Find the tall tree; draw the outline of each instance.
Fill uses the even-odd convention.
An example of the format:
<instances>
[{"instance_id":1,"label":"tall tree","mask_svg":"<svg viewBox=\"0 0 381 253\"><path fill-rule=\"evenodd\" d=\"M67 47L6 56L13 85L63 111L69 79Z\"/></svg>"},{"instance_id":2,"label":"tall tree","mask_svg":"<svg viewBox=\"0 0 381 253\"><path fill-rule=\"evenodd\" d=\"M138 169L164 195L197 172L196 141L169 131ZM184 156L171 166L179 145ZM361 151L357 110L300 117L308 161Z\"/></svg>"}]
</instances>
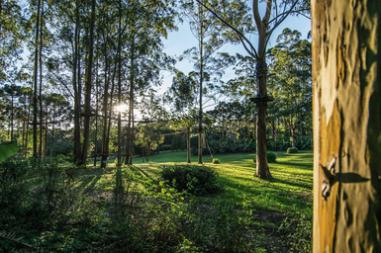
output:
<instances>
[{"instance_id":1,"label":"tall tree","mask_svg":"<svg viewBox=\"0 0 381 253\"><path fill-rule=\"evenodd\" d=\"M201 3L194 4L194 2L184 1L183 6L186 15L189 19L191 30L197 41L197 47L195 47L185 51L185 54L189 54L196 62L195 67L198 73L198 93L199 91L198 100L198 163L202 163L204 142L203 144L204 137L203 132L203 112L205 91L206 91L205 83L209 77L210 73L208 72L210 65L213 60L213 55L223 44L223 40L221 40L217 30L216 21L212 14L206 10Z\"/></svg>"},{"instance_id":2,"label":"tall tree","mask_svg":"<svg viewBox=\"0 0 381 253\"><path fill-rule=\"evenodd\" d=\"M226 37L231 41L241 43L251 58L252 65L255 65L256 93L253 100L256 104L256 177L265 178L272 178L267 161L266 118L267 104L272 99L268 96L267 87L268 70L266 59L266 53L269 40L276 28L289 16L296 13L301 13L308 10L308 6L307 1L297 0L285 1L269 0L265 0L263 6L265 11L263 15L260 14L260 1L253 0L251 8L246 5L246 1L222 1L217 5L213 6L203 0L195 0L201 4L217 18L221 21L222 25L230 29L233 33L225 33ZM257 31L257 46L245 36L245 32L252 32ZM215 6L219 6L219 10L226 10L222 13L216 10ZM255 20L253 25L251 20Z\"/></svg>"},{"instance_id":3,"label":"tall tree","mask_svg":"<svg viewBox=\"0 0 381 253\"><path fill-rule=\"evenodd\" d=\"M39 63L38 65L39 50L40 22L41 0L37 0L37 10L35 28L35 43L34 45L35 49L34 53L34 57L33 88L33 157L37 158L38 154L38 149L37 151L38 146L37 139L37 128L38 123L37 119L38 113L38 94L37 96L38 88L38 69Z\"/></svg>"},{"instance_id":4,"label":"tall tree","mask_svg":"<svg viewBox=\"0 0 381 253\"><path fill-rule=\"evenodd\" d=\"M301 35L298 31L285 28L282 33L278 36L277 43L274 47L269 50L269 91L275 99L274 104L274 109L270 111L269 116L274 120L274 118L281 119L285 123L285 127L289 130L288 136L292 147L296 147L297 143L297 135L303 134L297 132L301 130L302 122L311 122L310 117L312 109L311 68L311 45L309 41L305 39L301 39ZM310 123L305 125L311 127Z\"/></svg>"},{"instance_id":5,"label":"tall tree","mask_svg":"<svg viewBox=\"0 0 381 253\"><path fill-rule=\"evenodd\" d=\"M312 0L313 46L313 93L314 105L313 109L314 137L314 211L313 247L314 252L381 252L381 158L381 80L381 40L380 36L381 22L381 2L365 0L350 1L340 0L335 1L321 0Z\"/></svg>"},{"instance_id":6,"label":"tall tree","mask_svg":"<svg viewBox=\"0 0 381 253\"><path fill-rule=\"evenodd\" d=\"M168 91L166 95L168 101L174 105L174 113L173 111L175 129L179 127L185 130L186 143L187 155L187 162L190 163L191 161L191 132L192 128L196 122L199 118L196 115L196 110L194 110L193 106L197 96L198 87L197 82L195 79L195 75L191 73L187 75L181 72L177 71L173 79L172 84Z\"/></svg>"},{"instance_id":7,"label":"tall tree","mask_svg":"<svg viewBox=\"0 0 381 253\"><path fill-rule=\"evenodd\" d=\"M87 56L85 74L85 90L84 117L83 140L83 144L80 164L82 165L86 164L87 157L90 138L91 102L91 93L93 69L93 60L94 38L95 23L96 11L96 0L91 0L91 12L88 27L89 33L88 31L87 46L88 46L87 51Z\"/></svg>"},{"instance_id":8,"label":"tall tree","mask_svg":"<svg viewBox=\"0 0 381 253\"><path fill-rule=\"evenodd\" d=\"M132 161L135 135L134 131L135 113L134 113L139 96L144 96L147 91L151 87L160 84L159 77L160 70L166 67L173 62L166 56L162 50L162 38L167 36L167 31L174 28L174 21L175 13L172 7L174 1L170 0L163 1L161 0L155 0L153 5L150 1L143 0L139 1L131 1L128 9L127 20L127 29L129 32L127 40L128 49L126 53L129 62L128 73L129 84L128 99L129 108L127 130L126 155L125 164L132 164Z\"/></svg>"}]
</instances>

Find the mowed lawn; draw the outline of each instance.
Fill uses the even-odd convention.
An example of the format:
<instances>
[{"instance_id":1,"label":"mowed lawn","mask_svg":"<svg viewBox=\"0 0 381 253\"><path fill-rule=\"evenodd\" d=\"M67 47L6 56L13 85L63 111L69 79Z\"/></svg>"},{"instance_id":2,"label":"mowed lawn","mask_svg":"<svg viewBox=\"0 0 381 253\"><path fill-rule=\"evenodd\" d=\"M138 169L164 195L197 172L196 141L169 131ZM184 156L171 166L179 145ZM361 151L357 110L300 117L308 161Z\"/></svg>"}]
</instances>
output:
<instances>
[{"instance_id":1,"label":"mowed lawn","mask_svg":"<svg viewBox=\"0 0 381 253\"><path fill-rule=\"evenodd\" d=\"M224 190L220 193L209 196L195 197L193 201L199 206L213 211L201 211L196 208L197 216L202 222L215 224L217 231L219 226L217 217L226 216L229 221L222 222L220 226L227 226L241 224L245 229L243 233L247 240L253 241L247 248L247 252L289 252L290 248L298 252L307 252L302 249L309 249L311 237L312 203L312 152L305 151L295 154L277 153L277 162L269 164L273 180L262 180L254 177L255 167L253 160L254 154L229 154L213 156L220 160L221 164L211 164L212 157L204 157L204 165L216 171L219 176L219 181ZM122 167L122 175L130 192L137 192L149 195L153 185L159 185L161 165L183 164L186 157L185 152L178 152L164 152L150 157L148 162L142 158L135 158L133 166ZM115 166L111 163L106 171L89 167L82 175L84 180L80 180L81 189L88 189L112 191L115 185ZM205 237L209 236L201 233L211 233L208 229L201 228L196 232ZM227 243L233 243L227 239L234 236L241 237L241 235L234 235L226 234ZM192 157L193 164L197 164L196 157Z\"/></svg>"}]
</instances>

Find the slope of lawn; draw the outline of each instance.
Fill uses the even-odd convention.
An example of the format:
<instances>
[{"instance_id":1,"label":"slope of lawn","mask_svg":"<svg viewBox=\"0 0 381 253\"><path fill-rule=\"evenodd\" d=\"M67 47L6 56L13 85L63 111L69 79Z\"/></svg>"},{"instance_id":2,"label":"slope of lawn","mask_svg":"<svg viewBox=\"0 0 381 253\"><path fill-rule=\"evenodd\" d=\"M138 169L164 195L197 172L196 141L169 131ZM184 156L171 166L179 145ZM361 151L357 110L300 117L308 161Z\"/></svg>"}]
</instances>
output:
<instances>
[{"instance_id":1,"label":"slope of lawn","mask_svg":"<svg viewBox=\"0 0 381 253\"><path fill-rule=\"evenodd\" d=\"M198 219L208 228L198 227L197 235L191 235L193 241L202 241L201 237L209 237L211 232L225 234L227 244L236 243L243 243L239 240L230 242L229 239L244 235L246 239L252 241L243 252L287 252L291 249L295 252L307 252L310 248L312 205L312 152L302 152L295 154L288 154L280 152L277 155L277 162L269 164L273 179L268 181L254 177L254 165L253 160L254 154L230 154L213 156L220 160L221 164L211 164L212 157L204 157L205 166L210 167L218 173L220 182L224 189L223 193L205 197L196 197L194 201L198 207L194 209L197 214L191 217ZM142 158L136 158L134 166L121 169L129 181L130 189L136 187L140 192L144 192L160 180L160 165L183 164L186 157L185 152L178 152L164 152L150 157L148 162ZM94 186L111 190L113 186L113 173L102 175ZM232 226L232 228L220 231L218 227L219 221L221 226ZM192 160L195 165L196 156Z\"/></svg>"},{"instance_id":2,"label":"slope of lawn","mask_svg":"<svg viewBox=\"0 0 381 253\"><path fill-rule=\"evenodd\" d=\"M0 145L0 162L1 162L12 156L17 153L18 148L16 144L14 143L3 143L1 144Z\"/></svg>"},{"instance_id":3,"label":"slope of lawn","mask_svg":"<svg viewBox=\"0 0 381 253\"><path fill-rule=\"evenodd\" d=\"M167 186L161 179L162 165L184 164L185 152L165 152L150 157L149 162L142 158L136 158L133 166L123 166L120 170L115 168L115 164L109 164L107 170L96 167L76 168L70 163L57 159L27 170L21 169L20 184L11 184L12 188L4 193L14 205L8 207L3 214L7 219L1 219L4 225L0 230L0 252L2 242L6 242L8 247L5 252L20 246L27 247L46 252L105 252L210 253L262 253L311 252L312 188L312 155L309 151L290 155L278 152L277 162L269 164L273 180L260 180L254 176L253 154L236 154L216 155L221 164L211 164L212 157L204 157L205 166L217 172L222 191L211 195L197 196L181 193ZM21 239L15 240L14 235Z\"/></svg>"}]
</instances>

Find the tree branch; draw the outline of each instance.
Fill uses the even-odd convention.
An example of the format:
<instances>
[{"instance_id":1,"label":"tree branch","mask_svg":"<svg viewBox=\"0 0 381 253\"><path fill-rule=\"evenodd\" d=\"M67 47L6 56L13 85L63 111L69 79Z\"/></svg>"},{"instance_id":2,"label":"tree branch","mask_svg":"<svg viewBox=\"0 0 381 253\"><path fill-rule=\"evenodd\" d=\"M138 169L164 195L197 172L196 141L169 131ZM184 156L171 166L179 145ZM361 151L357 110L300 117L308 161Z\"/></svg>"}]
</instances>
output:
<instances>
[{"instance_id":1,"label":"tree branch","mask_svg":"<svg viewBox=\"0 0 381 253\"><path fill-rule=\"evenodd\" d=\"M255 48L250 41L245 35L232 25L224 19L218 14L208 6L205 4L200 0L196 0L196 2L198 2L200 4L219 20L224 24L234 31L239 37L241 42L244 41L249 45L244 45L246 51L252 56L254 55L256 59L257 55L257 52Z\"/></svg>"}]
</instances>

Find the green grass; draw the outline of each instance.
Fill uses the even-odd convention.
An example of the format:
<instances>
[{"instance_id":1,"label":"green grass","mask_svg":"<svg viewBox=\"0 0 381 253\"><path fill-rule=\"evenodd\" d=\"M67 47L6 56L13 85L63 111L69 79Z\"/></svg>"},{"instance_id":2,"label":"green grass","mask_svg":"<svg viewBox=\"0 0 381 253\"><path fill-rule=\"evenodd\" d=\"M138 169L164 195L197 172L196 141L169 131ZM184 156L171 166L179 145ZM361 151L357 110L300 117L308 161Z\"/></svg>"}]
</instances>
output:
<instances>
[{"instance_id":1,"label":"green grass","mask_svg":"<svg viewBox=\"0 0 381 253\"><path fill-rule=\"evenodd\" d=\"M311 215L312 170L312 152L301 152L297 154L288 154L281 152L277 154L277 162L270 164L270 170L274 179L267 181L254 177L255 167L253 160L254 154L235 154L217 155L214 157L219 159L222 164L211 164L212 158L208 157L204 157L205 165L212 168L218 172L220 181L224 186L225 192L221 195L210 197L209 201L242 203L248 200L255 202L258 207L276 210L276 211L299 212L305 213ZM136 159L135 163L141 172L152 178L157 178L160 171L159 166L165 164L183 163L186 157L184 152L167 152L151 157L149 162L143 162L142 158ZM192 162L196 162L196 157L193 157ZM136 169L132 170L134 174Z\"/></svg>"},{"instance_id":2,"label":"green grass","mask_svg":"<svg viewBox=\"0 0 381 253\"><path fill-rule=\"evenodd\" d=\"M312 152L300 152L296 154L287 154L283 152L277 152L277 163L271 163L270 168L273 178L272 180L264 180L254 177L255 167L253 160L254 154L234 154L216 155L222 164L211 164L212 157L204 157L205 165L216 171L219 176L219 183L223 185L224 191L219 194L203 197L197 197L193 200L200 206L207 206L211 209L209 216L203 217L204 214L198 213L197 219L209 219L213 222L218 222L210 216L228 215L234 224L241 224L246 227L245 235L252 237L254 252L283 252L281 246L274 246L272 241L290 240L285 244L294 244L295 249L300 247L300 238L292 238L295 233L301 233L305 238L305 244L310 244L310 228L312 216ZM142 158L136 158L133 166L123 168L122 172L129 182L130 188L141 193L148 194L152 185L157 184L160 177L160 165L183 164L186 158L185 152L164 152L150 157L148 162ZM89 187L101 190L112 190L114 183L113 165L109 165L108 173L94 176L88 183ZM296 220L302 224L299 228L303 232L295 231L297 225L291 222ZM289 231L283 231L278 227L288 227ZM196 157L192 157L192 162L196 163ZM207 231L201 229L200 233Z\"/></svg>"},{"instance_id":3,"label":"green grass","mask_svg":"<svg viewBox=\"0 0 381 253\"><path fill-rule=\"evenodd\" d=\"M0 162L1 162L14 155L18 150L18 148L16 144L12 143L2 143L4 144L0 144Z\"/></svg>"},{"instance_id":4,"label":"green grass","mask_svg":"<svg viewBox=\"0 0 381 253\"><path fill-rule=\"evenodd\" d=\"M133 166L125 166L116 171L115 164L109 163L107 170L96 167L78 168L67 162L58 162L57 167L58 174L51 173L55 167L48 164L40 164L19 180L24 184L19 190L13 190L27 201L15 208L29 214L26 218L21 211L19 217L10 221L23 221L18 225L8 225L19 229L12 232L23 237L23 241L41 249L49 249L61 248L63 252L75 252L79 249L91 249L95 252L100 249L108 249L100 252L170 252L177 253L176 248L193 247L194 251L189 252L239 253L274 252L311 252L312 188L312 152L300 152L296 154L277 153L277 162L269 164L273 180L262 180L255 177L254 154L227 154L214 156L222 163L213 165L211 157L204 157L204 165L217 172L222 191L211 195L195 196L179 193L165 185L160 176L163 165L185 164L186 153L180 152L165 152L152 156L148 162L140 158L135 158ZM55 194L56 204L51 206L53 214L46 212L46 200L49 195L48 185ZM15 188L22 185L12 184ZM196 156L192 160L196 165ZM70 177L67 173L74 173ZM36 223L39 228L34 229Z\"/></svg>"}]
</instances>

